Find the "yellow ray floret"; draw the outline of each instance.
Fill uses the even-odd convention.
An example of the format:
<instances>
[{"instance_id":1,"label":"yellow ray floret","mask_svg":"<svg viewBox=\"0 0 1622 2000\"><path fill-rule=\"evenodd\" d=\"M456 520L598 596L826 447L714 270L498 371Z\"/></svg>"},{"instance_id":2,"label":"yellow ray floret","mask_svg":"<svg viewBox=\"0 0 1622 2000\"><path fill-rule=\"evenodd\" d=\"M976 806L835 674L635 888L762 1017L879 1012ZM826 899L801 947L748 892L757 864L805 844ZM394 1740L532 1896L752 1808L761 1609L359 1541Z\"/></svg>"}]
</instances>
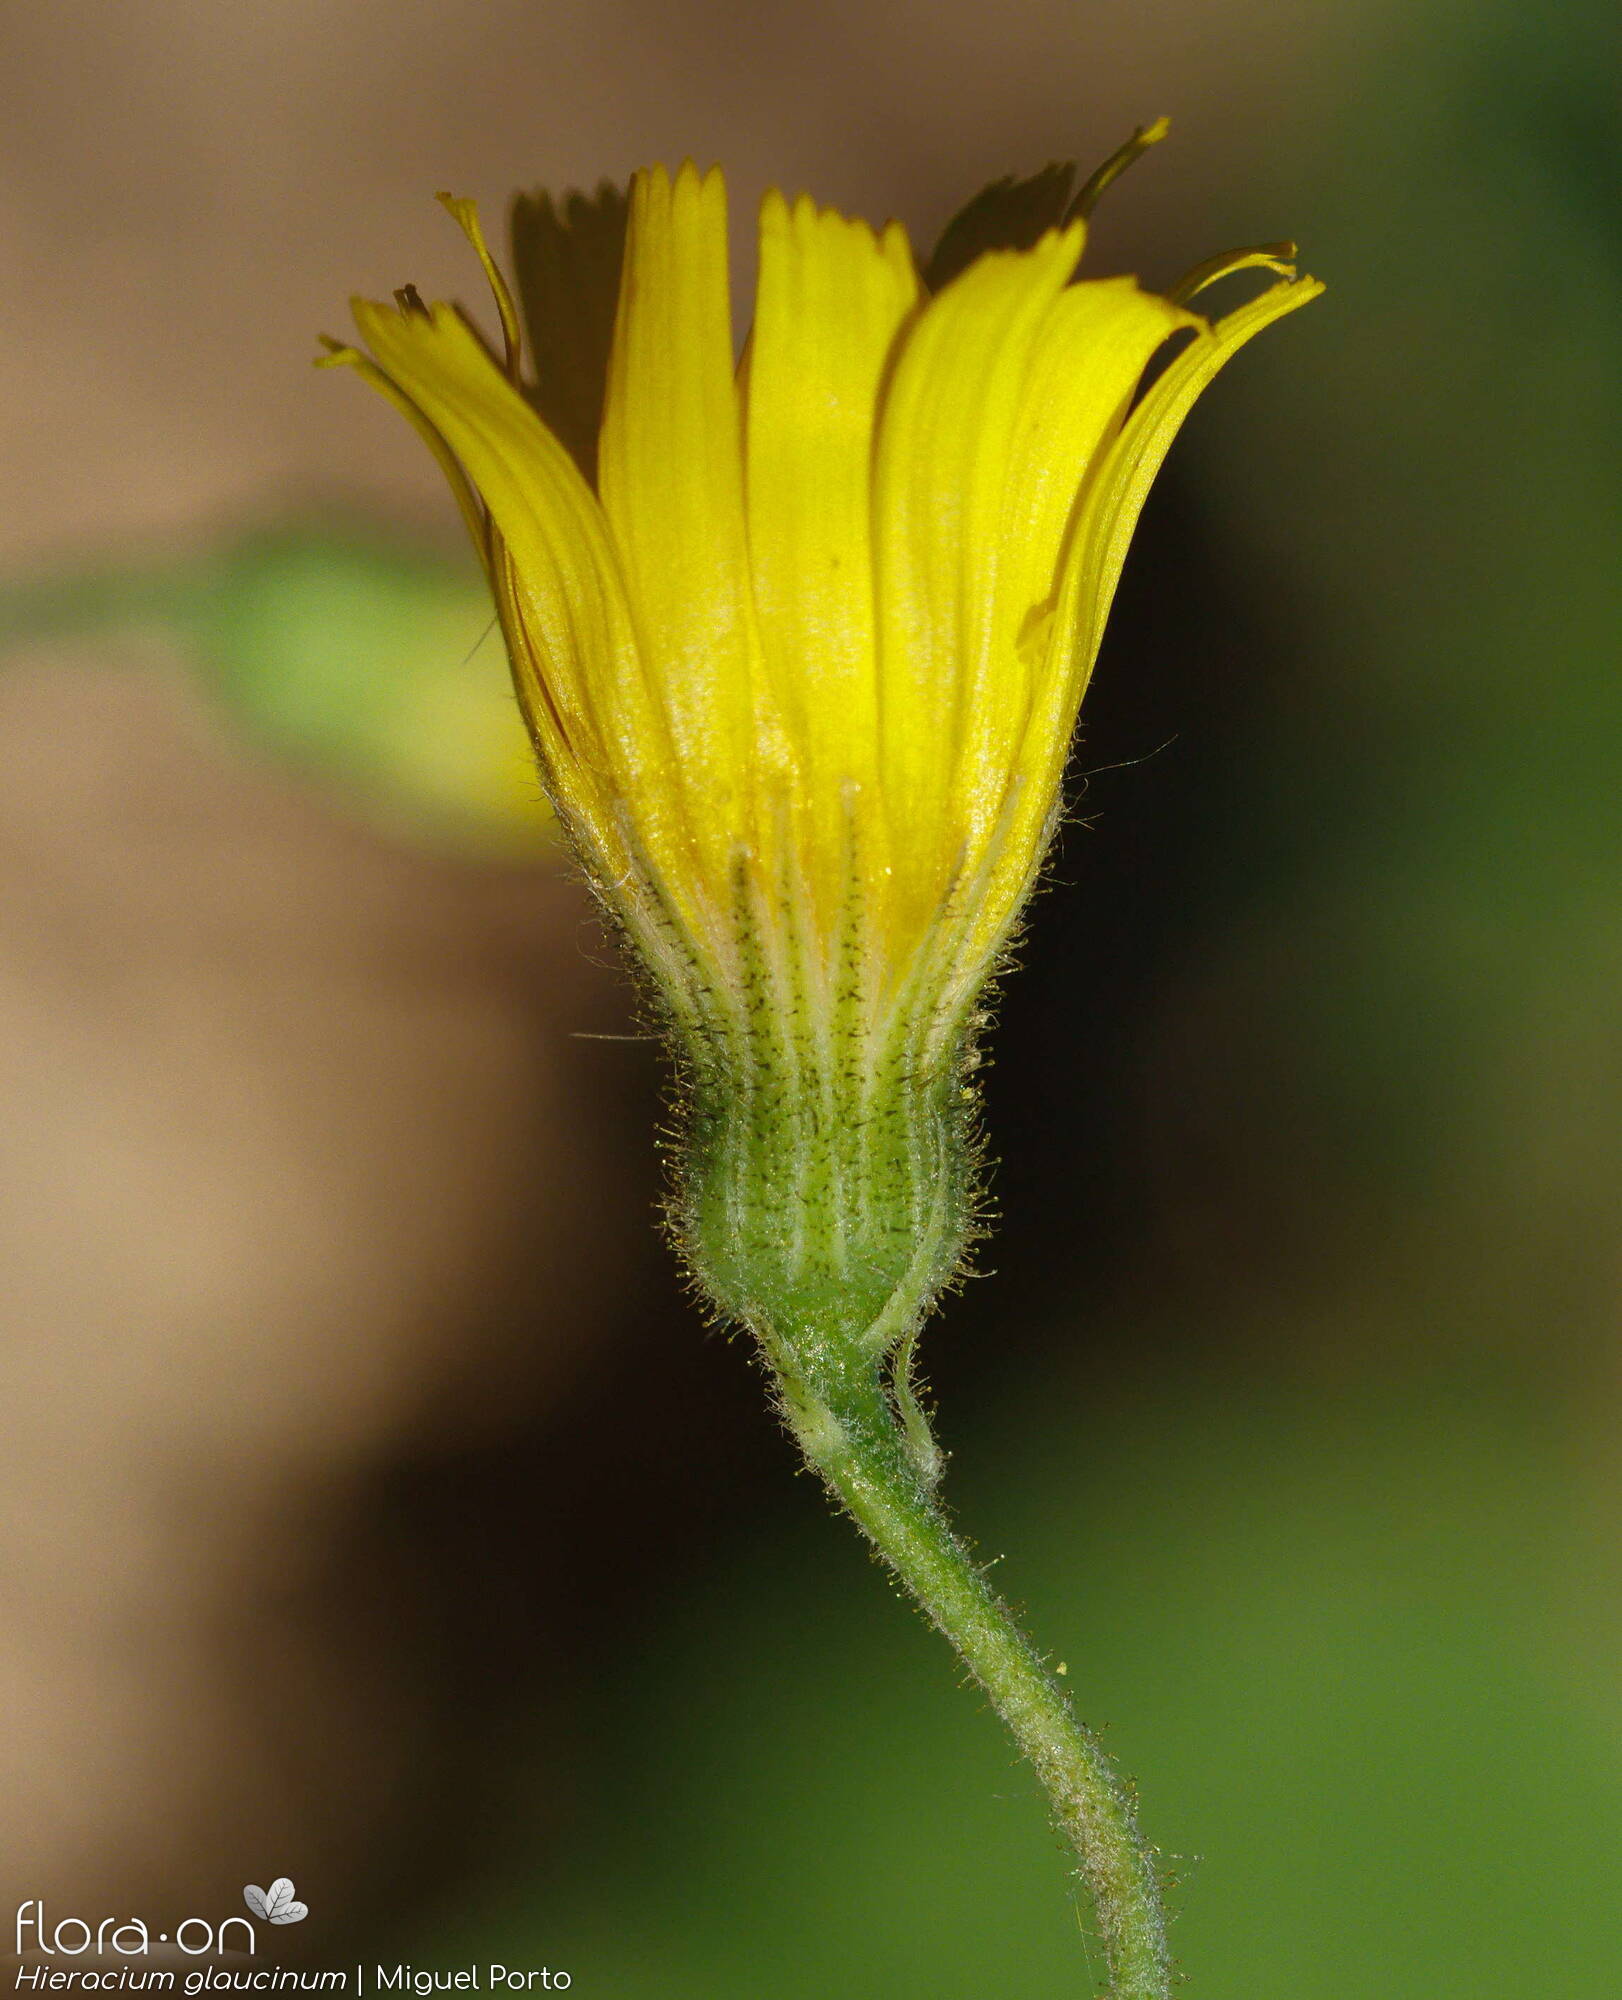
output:
<instances>
[{"instance_id":1,"label":"yellow ray floret","mask_svg":"<svg viewBox=\"0 0 1622 2000\"><path fill-rule=\"evenodd\" d=\"M500 361L453 306L355 304L364 349L334 349L411 417L444 464L488 571L546 784L596 884L645 950L678 1011L728 1029L758 1011L761 982L790 985L802 1010L852 1009L870 1029L920 997L948 1035L1003 945L1035 876L1056 814L1068 745L1130 538L1153 475L1195 398L1238 345L1321 290L1271 246L1201 266L1173 299L1124 279L1078 280L1085 199L1020 248L984 250L930 297L905 237L772 192L762 204L754 323L741 367L734 366L724 181L690 166L642 171L632 180L602 408L568 410L568 449L536 412L559 409L559 383L525 381L519 318L468 203L447 202L487 268L502 321ZM1275 275L1270 289L1222 319L1202 318L1187 301L1215 277L1256 265ZM1148 364L1174 335L1184 343L1145 390ZM553 328L536 342L541 353L568 351Z\"/></svg>"}]
</instances>

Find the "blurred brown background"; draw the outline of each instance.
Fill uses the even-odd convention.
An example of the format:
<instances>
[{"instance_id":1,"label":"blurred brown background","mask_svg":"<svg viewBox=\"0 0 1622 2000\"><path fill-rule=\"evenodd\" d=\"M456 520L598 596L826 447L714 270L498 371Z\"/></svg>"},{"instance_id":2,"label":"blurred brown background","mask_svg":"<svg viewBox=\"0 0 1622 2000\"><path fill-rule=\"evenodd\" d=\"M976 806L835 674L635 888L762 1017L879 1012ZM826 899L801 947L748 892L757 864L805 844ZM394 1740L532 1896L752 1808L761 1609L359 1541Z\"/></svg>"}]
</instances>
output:
<instances>
[{"instance_id":1,"label":"blurred brown background","mask_svg":"<svg viewBox=\"0 0 1622 2000\"><path fill-rule=\"evenodd\" d=\"M814 185L825 199L927 227L1009 164L1087 149L1101 155L1163 104L1177 111L1178 156L1134 191L1132 216L1100 223L1105 248L1180 258L1236 222L1220 192L1247 126L1305 109L1339 43L1368 34L1377 13L1291 4L1265 14L1163 1L1136 9L1020 4L992 18L975 8L435 4L270 5L235 13L200 4L68 0L48 10L6 10L5 367L16 388L3 413L3 461L30 493L6 528L6 547L31 557L114 535L185 534L269 505L331 492L444 528L433 466L359 399L304 375L313 326L344 331L350 293L387 294L408 267L425 293L464 287L465 257L427 198L441 185L479 196L494 220L517 185L590 186L650 158L723 158L742 224L764 184ZM1278 216L1244 216L1240 232L1283 228Z\"/></svg>"},{"instance_id":2,"label":"blurred brown background","mask_svg":"<svg viewBox=\"0 0 1622 2000\"><path fill-rule=\"evenodd\" d=\"M1192 423L1145 521L1087 716L1078 814L1005 1009L991 1103L1005 1228L981 1283L936 1328L933 1375L970 1525L1028 1557L1015 1582L1183 1852L1199 1852L1179 1942L1201 1994L1615 1992L1622 1965L1603 1898L1622 1818L1614 1537L1619 912L1614 631L1615 130L1598 9L1525 23L1489 10L1153 5L690 7L69 1L0 14L0 640L0 1593L0 1910L41 1895L56 1914L230 1912L244 1883L291 1873L317 1916L284 1949L565 1954L583 1992L716 1995L832 1991L826 1856L873 1889L851 1914L858 1992L1050 1992L1076 1949L1055 1860L976 1708L790 1474L743 1353L705 1335L654 1240L656 1070L607 949L539 825L484 613L431 462L372 399L307 364L350 292L475 293L460 242L428 197L585 183L686 153L728 165L742 281L754 196L775 181L929 233L974 185L1059 155L1092 161L1161 110L1175 132L1105 203L1090 256L1162 282L1213 249L1297 233L1331 296L1246 355Z\"/></svg>"}]
</instances>

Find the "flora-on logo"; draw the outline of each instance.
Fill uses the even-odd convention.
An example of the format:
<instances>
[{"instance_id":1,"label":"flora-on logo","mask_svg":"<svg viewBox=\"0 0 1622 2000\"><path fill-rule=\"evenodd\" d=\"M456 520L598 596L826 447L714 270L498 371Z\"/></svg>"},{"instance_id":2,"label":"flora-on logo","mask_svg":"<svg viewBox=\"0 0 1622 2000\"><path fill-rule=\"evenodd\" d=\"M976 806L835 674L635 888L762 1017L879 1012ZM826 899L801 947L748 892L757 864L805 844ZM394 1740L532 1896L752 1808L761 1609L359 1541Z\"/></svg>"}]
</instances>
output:
<instances>
[{"instance_id":1,"label":"flora-on logo","mask_svg":"<svg viewBox=\"0 0 1622 2000\"><path fill-rule=\"evenodd\" d=\"M48 1916L42 1899L32 1897L17 1906L14 1925L14 1949L16 1958L101 1956L148 1957L155 1946L172 1944L189 1957L215 1955L234 1948L252 1956L256 1950L256 1932L246 1917L226 1917L216 1926L195 1915L180 1921L172 1936L165 1930L155 1934L141 1917L103 1917L93 1928L90 1920L76 1915L54 1920ZM109 1972L104 1978L110 1982L116 1976ZM104 1975L85 1974L93 1980ZM78 1977L64 1973L61 1978Z\"/></svg>"},{"instance_id":2,"label":"flora-on logo","mask_svg":"<svg viewBox=\"0 0 1622 2000\"><path fill-rule=\"evenodd\" d=\"M300 1922L308 1915L307 1905L295 1899L294 1885L290 1878L281 1877L274 1880L268 1890L249 1884L243 1890L244 1901L253 1914L274 1925L285 1925Z\"/></svg>"}]
</instances>

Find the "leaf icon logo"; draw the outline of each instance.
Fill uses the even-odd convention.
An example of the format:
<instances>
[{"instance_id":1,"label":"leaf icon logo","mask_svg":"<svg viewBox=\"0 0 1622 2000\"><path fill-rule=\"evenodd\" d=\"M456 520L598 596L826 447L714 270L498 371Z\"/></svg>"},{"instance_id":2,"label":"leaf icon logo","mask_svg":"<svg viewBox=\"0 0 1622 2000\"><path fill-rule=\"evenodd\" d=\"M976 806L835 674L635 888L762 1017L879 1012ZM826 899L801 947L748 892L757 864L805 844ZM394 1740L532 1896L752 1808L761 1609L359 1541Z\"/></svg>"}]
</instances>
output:
<instances>
[{"instance_id":1,"label":"leaf icon logo","mask_svg":"<svg viewBox=\"0 0 1622 2000\"><path fill-rule=\"evenodd\" d=\"M243 1889L244 1902L253 1914L274 1925L285 1925L300 1922L308 1915L307 1905L295 1899L294 1885L290 1878L282 1877L274 1880L268 1891L252 1884Z\"/></svg>"}]
</instances>

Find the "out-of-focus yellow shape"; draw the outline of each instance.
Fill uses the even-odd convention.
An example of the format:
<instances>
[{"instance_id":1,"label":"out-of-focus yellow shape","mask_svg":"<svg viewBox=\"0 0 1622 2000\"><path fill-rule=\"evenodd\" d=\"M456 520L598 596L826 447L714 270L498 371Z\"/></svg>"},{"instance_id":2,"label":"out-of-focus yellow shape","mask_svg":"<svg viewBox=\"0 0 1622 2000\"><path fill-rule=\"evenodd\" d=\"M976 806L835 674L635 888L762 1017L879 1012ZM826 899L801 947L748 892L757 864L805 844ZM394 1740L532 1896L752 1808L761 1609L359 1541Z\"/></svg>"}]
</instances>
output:
<instances>
[{"instance_id":1,"label":"out-of-focus yellow shape","mask_svg":"<svg viewBox=\"0 0 1622 2000\"><path fill-rule=\"evenodd\" d=\"M499 356L452 304L354 304L364 348L332 348L405 412L443 464L487 569L546 786L593 882L648 958L679 1018L730 1044L768 1011L797 1035L839 1017L845 1049L888 1043L895 1020L928 1018L912 1056L924 1066L951 1047L1029 892L1056 817L1071 734L1135 523L1154 474L1192 402L1239 344L1322 289L1267 250L1212 261L1174 301L1125 278L1076 281L1093 181L1057 225L1012 236L1025 247L953 252L954 275L930 296L904 236L774 192L761 205L755 322L741 368L732 346L724 180L689 164L635 175L627 213L598 197L596 241L625 242L601 408L556 419L558 384L526 382L519 316L468 203L445 199L485 265L501 317ZM1261 261L1277 280L1249 305L1211 321L1185 303L1212 276ZM1029 188L1048 199L1047 175L972 209L975 233ZM535 208L538 244L565 240L552 210ZM1182 342L1145 390L1147 366L1174 336Z\"/></svg>"}]
</instances>

